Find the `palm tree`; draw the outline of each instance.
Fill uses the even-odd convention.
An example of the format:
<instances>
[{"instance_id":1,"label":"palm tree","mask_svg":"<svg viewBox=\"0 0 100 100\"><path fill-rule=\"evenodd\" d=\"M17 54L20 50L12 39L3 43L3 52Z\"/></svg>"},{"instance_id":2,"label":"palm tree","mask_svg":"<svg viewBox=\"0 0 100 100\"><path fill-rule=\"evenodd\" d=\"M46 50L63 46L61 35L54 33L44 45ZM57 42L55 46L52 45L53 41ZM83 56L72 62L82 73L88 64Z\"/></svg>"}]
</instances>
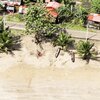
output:
<instances>
[{"instance_id":1,"label":"palm tree","mask_svg":"<svg viewBox=\"0 0 100 100\"><path fill-rule=\"evenodd\" d=\"M57 38L54 43L54 44L62 47L63 50L63 47L67 47L66 48L70 46L72 46L75 41L72 39L71 35L63 33L59 34Z\"/></svg>"},{"instance_id":2,"label":"palm tree","mask_svg":"<svg viewBox=\"0 0 100 100\"><path fill-rule=\"evenodd\" d=\"M94 43L90 43L87 39L87 41L84 41L80 40L77 45L76 48L79 54L82 58L84 60L90 61L88 60L93 56L94 52L91 51L94 45Z\"/></svg>"},{"instance_id":3,"label":"palm tree","mask_svg":"<svg viewBox=\"0 0 100 100\"><path fill-rule=\"evenodd\" d=\"M3 32L4 28L4 24L2 18L0 20L0 33Z\"/></svg>"},{"instance_id":4,"label":"palm tree","mask_svg":"<svg viewBox=\"0 0 100 100\"><path fill-rule=\"evenodd\" d=\"M5 30L1 33L0 34L0 51L2 51L6 52L10 50L10 48L13 44L13 40L11 36L10 35L10 31L9 30Z\"/></svg>"}]
</instances>

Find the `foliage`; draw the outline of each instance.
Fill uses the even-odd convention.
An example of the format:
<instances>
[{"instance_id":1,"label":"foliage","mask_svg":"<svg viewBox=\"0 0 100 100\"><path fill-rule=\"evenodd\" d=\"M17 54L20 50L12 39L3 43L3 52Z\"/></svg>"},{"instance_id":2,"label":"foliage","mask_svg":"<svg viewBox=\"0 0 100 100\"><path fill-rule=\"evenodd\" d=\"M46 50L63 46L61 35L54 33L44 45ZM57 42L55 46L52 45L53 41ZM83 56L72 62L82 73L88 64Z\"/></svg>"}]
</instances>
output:
<instances>
[{"instance_id":1,"label":"foliage","mask_svg":"<svg viewBox=\"0 0 100 100\"><path fill-rule=\"evenodd\" d=\"M74 11L72 12L70 7L68 6L70 5L65 5L67 6L62 6L59 8L58 9L58 21L59 23L71 21L72 18L73 20Z\"/></svg>"},{"instance_id":2,"label":"foliage","mask_svg":"<svg viewBox=\"0 0 100 100\"><path fill-rule=\"evenodd\" d=\"M26 27L27 31L31 33L39 31L39 28L41 31L41 26L43 26L44 23L42 22L47 20L45 19L47 18L45 18L47 13L45 9L42 4L35 4L33 8L33 6L29 7L26 17ZM47 22L45 22L45 23L46 23ZM43 28L44 27L42 27L42 28Z\"/></svg>"},{"instance_id":3,"label":"foliage","mask_svg":"<svg viewBox=\"0 0 100 100\"><path fill-rule=\"evenodd\" d=\"M73 45L75 41L72 39L71 35L63 33L61 33L61 35L60 33L54 43L54 45L57 45L63 47L61 48L66 47L66 48Z\"/></svg>"},{"instance_id":4,"label":"foliage","mask_svg":"<svg viewBox=\"0 0 100 100\"><path fill-rule=\"evenodd\" d=\"M35 4L33 3L38 1L36 0L24 0L24 4L27 6L30 6L31 4Z\"/></svg>"},{"instance_id":5,"label":"foliage","mask_svg":"<svg viewBox=\"0 0 100 100\"><path fill-rule=\"evenodd\" d=\"M9 14L11 15L7 15L6 18L7 21L20 22L21 22L25 21L25 17L24 19L25 15L19 14Z\"/></svg>"},{"instance_id":6,"label":"foliage","mask_svg":"<svg viewBox=\"0 0 100 100\"><path fill-rule=\"evenodd\" d=\"M93 56L94 52L91 51L94 45L95 44L88 42L90 41L84 41L80 40L78 43L76 48L79 54L82 58L82 59L87 60L91 58Z\"/></svg>"},{"instance_id":7,"label":"foliage","mask_svg":"<svg viewBox=\"0 0 100 100\"><path fill-rule=\"evenodd\" d=\"M26 34L25 30L12 29L11 30L11 34L15 36L17 36L26 35Z\"/></svg>"},{"instance_id":8,"label":"foliage","mask_svg":"<svg viewBox=\"0 0 100 100\"><path fill-rule=\"evenodd\" d=\"M1 17L0 22L0 32L3 32L4 28L3 19Z\"/></svg>"},{"instance_id":9,"label":"foliage","mask_svg":"<svg viewBox=\"0 0 100 100\"><path fill-rule=\"evenodd\" d=\"M92 10L95 14L96 13L100 14L100 0L92 0Z\"/></svg>"},{"instance_id":10,"label":"foliage","mask_svg":"<svg viewBox=\"0 0 100 100\"><path fill-rule=\"evenodd\" d=\"M79 24L78 24L76 22L75 23L74 22L70 22L65 24L66 25L67 29L71 29L72 30L86 31L86 28ZM76 24L75 24L76 23Z\"/></svg>"},{"instance_id":11,"label":"foliage","mask_svg":"<svg viewBox=\"0 0 100 100\"><path fill-rule=\"evenodd\" d=\"M76 9L76 13L75 13L73 22L72 23L76 24L85 25L87 22L87 17L88 13L87 9L81 6L78 6Z\"/></svg>"},{"instance_id":12,"label":"foliage","mask_svg":"<svg viewBox=\"0 0 100 100\"><path fill-rule=\"evenodd\" d=\"M73 0L63 0L65 5L70 5Z\"/></svg>"},{"instance_id":13,"label":"foliage","mask_svg":"<svg viewBox=\"0 0 100 100\"><path fill-rule=\"evenodd\" d=\"M9 30L5 30L1 33L0 34L0 51L8 52L7 51L9 50L13 43L12 37L10 35L10 31Z\"/></svg>"},{"instance_id":14,"label":"foliage","mask_svg":"<svg viewBox=\"0 0 100 100\"><path fill-rule=\"evenodd\" d=\"M0 9L3 9L3 3L2 5L0 1Z\"/></svg>"},{"instance_id":15,"label":"foliage","mask_svg":"<svg viewBox=\"0 0 100 100\"><path fill-rule=\"evenodd\" d=\"M28 5L30 4L30 0L24 0L24 2L27 6Z\"/></svg>"},{"instance_id":16,"label":"foliage","mask_svg":"<svg viewBox=\"0 0 100 100\"><path fill-rule=\"evenodd\" d=\"M89 13L91 10L91 0L83 0L82 3L82 5L81 6L87 9Z\"/></svg>"},{"instance_id":17,"label":"foliage","mask_svg":"<svg viewBox=\"0 0 100 100\"><path fill-rule=\"evenodd\" d=\"M56 33L59 27L60 26L55 25L54 22L54 18L50 15L49 14L43 4L41 4L37 3L39 4L35 4L33 8L33 6L29 8L28 12L26 16L26 28L27 32L31 34L31 33L35 33L36 37L41 38L47 37L51 37L52 35L52 34Z\"/></svg>"},{"instance_id":18,"label":"foliage","mask_svg":"<svg viewBox=\"0 0 100 100\"><path fill-rule=\"evenodd\" d=\"M60 3L64 0L55 0L56 2Z\"/></svg>"}]
</instances>

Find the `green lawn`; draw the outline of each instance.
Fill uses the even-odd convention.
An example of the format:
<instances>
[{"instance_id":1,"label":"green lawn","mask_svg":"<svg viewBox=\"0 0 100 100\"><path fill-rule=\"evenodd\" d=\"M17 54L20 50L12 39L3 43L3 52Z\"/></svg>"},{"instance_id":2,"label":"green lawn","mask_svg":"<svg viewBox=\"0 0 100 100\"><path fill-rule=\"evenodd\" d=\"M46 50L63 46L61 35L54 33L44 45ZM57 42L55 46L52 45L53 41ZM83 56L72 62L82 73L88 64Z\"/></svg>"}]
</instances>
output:
<instances>
[{"instance_id":1,"label":"green lawn","mask_svg":"<svg viewBox=\"0 0 100 100\"><path fill-rule=\"evenodd\" d=\"M6 15L6 19L7 21L16 22L24 22L25 20L25 15L19 14L8 14L10 15Z\"/></svg>"},{"instance_id":2,"label":"green lawn","mask_svg":"<svg viewBox=\"0 0 100 100\"><path fill-rule=\"evenodd\" d=\"M24 30L19 30L11 29L11 33L16 36L17 35L25 35L26 34Z\"/></svg>"},{"instance_id":3,"label":"green lawn","mask_svg":"<svg viewBox=\"0 0 100 100\"><path fill-rule=\"evenodd\" d=\"M78 25L70 23L65 23L64 26L65 27L68 29L76 30L85 31L86 31L86 28L80 25Z\"/></svg>"}]
</instances>

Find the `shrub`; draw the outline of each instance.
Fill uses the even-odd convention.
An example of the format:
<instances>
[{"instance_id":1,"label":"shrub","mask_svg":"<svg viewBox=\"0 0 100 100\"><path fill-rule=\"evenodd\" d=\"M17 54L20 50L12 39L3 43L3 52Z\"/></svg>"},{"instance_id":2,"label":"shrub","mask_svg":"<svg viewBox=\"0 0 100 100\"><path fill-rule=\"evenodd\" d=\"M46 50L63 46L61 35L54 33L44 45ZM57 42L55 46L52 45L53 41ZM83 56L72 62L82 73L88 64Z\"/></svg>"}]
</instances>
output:
<instances>
[{"instance_id":1,"label":"shrub","mask_svg":"<svg viewBox=\"0 0 100 100\"><path fill-rule=\"evenodd\" d=\"M49 14L47 11L47 10L44 6L44 4L38 4L40 3L36 4L35 3L34 7L30 7L26 16L26 29L27 33L31 33L29 34L35 33L35 34L37 38L41 38L43 40L42 38L46 37L49 38L53 35L52 34L56 33L59 27L59 26L54 24L53 21L54 23L54 18L50 15Z\"/></svg>"},{"instance_id":2,"label":"shrub","mask_svg":"<svg viewBox=\"0 0 100 100\"><path fill-rule=\"evenodd\" d=\"M3 32L4 28L3 20L4 19L0 18L0 33Z\"/></svg>"},{"instance_id":3,"label":"shrub","mask_svg":"<svg viewBox=\"0 0 100 100\"><path fill-rule=\"evenodd\" d=\"M87 17L88 13L87 9L81 6L78 6L76 9L76 13L74 15L73 23L75 24L86 25L87 21Z\"/></svg>"},{"instance_id":4,"label":"shrub","mask_svg":"<svg viewBox=\"0 0 100 100\"><path fill-rule=\"evenodd\" d=\"M95 44L88 42L90 41L84 41L80 40L77 45L76 48L80 56L80 58L81 56L83 60L89 60L93 55L94 54L96 53L92 51L91 51L94 45Z\"/></svg>"},{"instance_id":5,"label":"shrub","mask_svg":"<svg viewBox=\"0 0 100 100\"><path fill-rule=\"evenodd\" d=\"M9 50L13 43L12 39L10 35L10 31L9 30L5 30L1 33L0 34L0 51L4 51L5 52L9 51Z\"/></svg>"},{"instance_id":6,"label":"shrub","mask_svg":"<svg viewBox=\"0 0 100 100\"><path fill-rule=\"evenodd\" d=\"M64 46L66 48L73 46L73 45L75 41L75 40L72 39L71 35L63 33L61 33L61 35L60 33L54 43L54 45L57 45L62 47L63 50Z\"/></svg>"},{"instance_id":7,"label":"shrub","mask_svg":"<svg viewBox=\"0 0 100 100\"><path fill-rule=\"evenodd\" d=\"M92 3L92 10L95 14L96 13L100 14L100 0L93 0L91 1Z\"/></svg>"},{"instance_id":8,"label":"shrub","mask_svg":"<svg viewBox=\"0 0 100 100\"><path fill-rule=\"evenodd\" d=\"M71 21L73 18L74 12L72 12L70 7L68 6L70 5L65 5L67 6L62 6L59 8L58 9L58 18L57 16L58 23L67 22Z\"/></svg>"}]
</instances>

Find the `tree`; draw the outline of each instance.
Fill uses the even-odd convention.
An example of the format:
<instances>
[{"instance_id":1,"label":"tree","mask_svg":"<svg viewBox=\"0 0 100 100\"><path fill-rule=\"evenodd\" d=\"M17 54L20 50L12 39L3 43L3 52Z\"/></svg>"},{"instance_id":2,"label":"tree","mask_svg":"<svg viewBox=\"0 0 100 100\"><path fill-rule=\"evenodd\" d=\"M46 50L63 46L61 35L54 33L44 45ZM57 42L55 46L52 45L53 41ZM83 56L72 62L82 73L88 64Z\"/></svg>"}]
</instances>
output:
<instances>
[{"instance_id":1,"label":"tree","mask_svg":"<svg viewBox=\"0 0 100 100\"><path fill-rule=\"evenodd\" d=\"M92 5L92 10L95 14L96 13L100 14L100 0L93 0L91 1Z\"/></svg>"},{"instance_id":2,"label":"tree","mask_svg":"<svg viewBox=\"0 0 100 100\"><path fill-rule=\"evenodd\" d=\"M61 35L60 33L54 43L54 45L57 45L62 47L63 50L63 47L67 47L66 48L73 45L75 41L75 40L72 39L71 35L63 33L61 33Z\"/></svg>"},{"instance_id":3,"label":"tree","mask_svg":"<svg viewBox=\"0 0 100 100\"><path fill-rule=\"evenodd\" d=\"M64 6L66 5L62 6L59 8L58 9L58 18L57 16L58 23L66 22L71 21L72 17L73 19L74 12L72 12L70 7L69 6L69 5Z\"/></svg>"},{"instance_id":4,"label":"tree","mask_svg":"<svg viewBox=\"0 0 100 100\"><path fill-rule=\"evenodd\" d=\"M4 31L4 25L2 17L0 20L0 33Z\"/></svg>"},{"instance_id":5,"label":"tree","mask_svg":"<svg viewBox=\"0 0 100 100\"><path fill-rule=\"evenodd\" d=\"M13 40L11 36L10 35L10 31L9 30L5 30L1 33L0 34L0 51L4 51L5 52L9 51L10 48L13 44Z\"/></svg>"},{"instance_id":6,"label":"tree","mask_svg":"<svg viewBox=\"0 0 100 100\"><path fill-rule=\"evenodd\" d=\"M40 3L33 5L35 6L30 7L26 16L26 29L28 33L34 33L39 40L39 38L42 39L45 37L49 38L50 36L51 38L52 34L56 33L58 30L59 26L56 25L52 22L54 22L54 18L49 14L47 10L44 6L43 4L38 4Z\"/></svg>"},{"instance_id":7,"label":"tree","mask_svg":"<svg viewBox=\"0 0 100 100\"><path fill-rule=\"evenodd\" d=\"M87 24L87 20L88 10L85 8L81 6L77 6L79 7L76 7L76 13L74 13L74 17L73 22L75 24L86 25Z\"/></svg>"},{"instance_id":8,"label":"tree","mask_svg":"<svg viewBox=\"0 0 100 100\"><path fill-rule=\"evenodd\" d=\"M3 4L0 3L0 9L3 9Z\"/></svg>"},{"instance_id":9,"label":"tree","mask_svg":"<svg viewBox=\"0 0 100 100\"><path fill-rule=\"evenodd\" d=\"M42 4L35 4L34 6L30 6L27 13L26 18L26 27L27 31L31 33L35 31L35 32L39 31L39 28L41 31L40 26L43 26L43 21L47 21L45 19L47 18L45 18L47 13L45 9Z\"/></svg>"},{"instance_id":10,"label":"tree","mask_svg":"<svg viewBox=\"0 0 100 100\"><path fill-rule=\"evenodd\" d=\"M65 5L70 5L70 3L74 0L63 0Z\"/></svg>"},{"instance_id":11,"label":"tree","mask_svg":"<svg viewBox=\"0 0 100 100\"><path fill-rule=\"evenodd\" d=\"M90 41L84 41L80 40L77 45L76 48L80 56L80 58L81 56L83 60L85 60L89 61L89 59L93 56L94 52L91 51L94 45L95 44L88 42Z\"/></svg>"}]
</instances>

